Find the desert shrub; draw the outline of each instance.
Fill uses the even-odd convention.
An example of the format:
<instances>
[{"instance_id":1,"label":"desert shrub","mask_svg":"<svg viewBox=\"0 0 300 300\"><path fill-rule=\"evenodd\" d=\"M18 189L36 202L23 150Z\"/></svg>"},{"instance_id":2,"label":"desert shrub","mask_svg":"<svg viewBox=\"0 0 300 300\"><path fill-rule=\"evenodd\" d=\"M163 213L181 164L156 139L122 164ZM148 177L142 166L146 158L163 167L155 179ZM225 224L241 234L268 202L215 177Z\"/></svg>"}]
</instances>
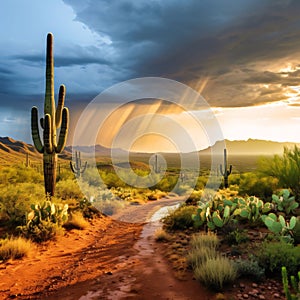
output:
<instances>
[{"instance_id":1,"label":"desert shrub","mask_svg":"<svg viewBox=\"0 0 300 300\"><path fill-rule=\"evenodd\" d=\"M169 233L168 233L163 229L158 229L157 231L156 229L155 236L155 240L159 242L170 241L171 239L171 237Z\"/></svg>"},{"instance_id":2,"label":"desert shrub","mask_svg":"<svg viewBox=\"0 0 300 300\"><path fill-rule=\"evenodd\" d=\"M24 221L26 212L30 210L30 206L33 201L38 201L45 198L45 194L43 185L25 182L23 183L9 184L5 185L1 185L0 202L1 218L2 216L3 221L8 221L9 225L14 226L21 225Z\"/></svg>"},{"instance_id":3,"label":"desert shrub","mask_svg":"<svg viewBox=\"0 0 300 300\"><path fill-rule=\"evenodd\" d=\"M197 234L193 235L190 242L192 250L193 249L200 249L205 247L211 249L216 249L219 244L219 240L216 234L211 232L210 232L206 234Z\"/></svg>"},{"instance_id":4,"label":"desert shrub","mask_svg":"<svg viewBox=\"0 0 300 300\"><path fill-rule=\"evenodd\" d=\"M68 179L66 180L64 180L57 182L56 187L56 196L62 198L60 199L65 199L72 198L79 199L83 197L83 194L76 180Z\"/></svg>"},{"instance_id":5,"label":"desert shrub","mask_svg":"<svg viewBox=\"0 0 300 300\"><path fill-rule=\"evenodd\" d=\"M209 258L204 262L200 265L194 269L194 274L195 278L203 283L208 286L216 290L222 290L225 285L231 283L235 280L237 276L237 272L235 267L232 261L225 257L219 255L213 258Z\"/></svg>"},{"instance_id":6,"label":"desert shrub","mask_svg":"<svg viewBox=\"0 0 300 300\"><path fill-rule=\"evenodd\" d=\"M157 189L163 191L168 192L172 191L176 184L178 180L178 176L172 175L167 175L169 176L164 176L159 182L152 187L150 188L155 189Z\"/></svg>"},{"instance_id":7,"label":"desert shrub","mask_svg":"<svg viewBox=\"0 0 300 300\"><path fill-rule=\"evenodd\" d=\"M250 173L245 173L241 174L240 179L239 188L238 190L240 195L245 196L245 195L256 196L265 200L270 199L272 195L274 190L278 188L277 184L277 180L272 177L269 177L263 176L259 173L258 173L248 172Z\"/></svg>"},{"instance_id":8,"label":"desert shrub","mask_svg":"<svg viewBox=\"0 0 300 300\"><path fill-rule=\"evenodd\" d=\"M100 173L103 174L105 173L103 171L99 171L95 168L87 168L83 174L82 175L83 180L89 184L89 185L98 187L103 185L103 181L101 178Z\"/></svg>"},{"instance_id":9,"label":"desert shrub","mask_svg":"<svg viewBox=\"0 0 300 300\"><path fill-rule=\"evenodd\" d=\"M264 268L267 273L272 274L280 274L282 266L286 266L288 272L295 275L297 271L300 267L300 254L299 247L296 247L289 243L282 241L278 241L280 242L276 242L264 243L262 244L259 250L256 254L259 265Z\"/></svg>"},{"instance_id":10,"label":"desert shrub","mask_svg":"<svg viewBox=\"0 0 300 300\"><path fill-rule=\"evenodd\" d=\"M204 262L205 262L209 259L215 258L217 255L217 251L213 248L204 247L202 248L192 248L188 253L186 257L187 262L190 267L194 270L197 268L200 268Z\"/></svg>"},{"instance_id":11,"label":"desert shrub","mask_svg":"<svg viewBox=\"0 0 300 300\"><path fill-rule=\"evenodd\" d=\"M291 189L292 193L298 199L300 196L300 187L299 183L300 173L300 148L295 145L293 149L286 148L285 146L283 156L275 155L271 159L263 158L259 163L259 171L263 174L270 176L277 179L279 188L286 188Z\"/></svg>"},{"instance_id":12,"label":"desert shrub","mask_svg":"<svg viewBox=\"0 0 300 300\"><path fill-rule=\"evenodd\" d=\"M21 237L13 237L0 241L0 257L2 260L13 259L18 259L28 255L34 246L33 245L30 241L25 239Z\"/></svg>"},{"instance_id":13,"label":"desert shrub","mask_svg":"<svg viewBox=\"0 0 300 300\"><path fill-rule=\"evenodd\" d=\"M170 229L174 230L178 229L183 230L181 229L186 229L193 226L194 224L194 220L193 222L192 216L196 211L196 207L192 206L185 206L185 205L180 207L174 211L164 218L163 217L163 221L167 228Z\"/></svg>"},{"instance_id":14,"label":"desert shrub","mask_svg":"<svg viewBox=\"0 0 300 300\"><path fill-rule=\"evenodd\" d=\"M69 216L69 220L65 223L63 225L64 228L71 229L79 229L81 230L87 228L89 224L80 212L75 212L77 213L74 213Z\"/></svg>"},{"instance_id":15,"label":"desert shrub","mask_svg":"<svg viewBox=\"0 0 300 300\"><path fill-rule=\"evenodd\" d=\"M249 239L248 235L246 230L242 230L238 228L234 230L227 233L224 238L225 242L229 244L230 245L239 245L239 244L247 242Z\"/></svg>"},{"instance_id":16,"label":"desert shrub","mask_svg":"<svg viewBox=\"0 0 300 300\"><path fill-rule=\"evenodd\" d=\"M264 277L265 273L265 272L264 268L259 265L257 260L253 258L249 259L243 259L239 258L234 261L234 264L237 271L238 276L240 277L251 278L254 280L259 281Z\"/></svg>"},{"instance_id":17,"label":"desert shrub","mask_svg":"<svg viewBox=\"0 0 300 300\"><path fill-rule=\"evenodd\" d=\"M208 176L199 176L196 183L195 189L199 190L203 190L204 189L206 185L208 180Z\"/></svg>"},{"instance_id":18,"label":"desert shrub","mask_svg":"<svg viewBox=\"0 0 300 300\"><path fill-rule=\"evenodd\" d=\"M47 200L37 204L31 204L31 211L27 214L26 219L26 224L18 227L18 230L27 238L31 239L36 242L41 242L53 239L55 238L57 234L61 232L63 223L67 221L68 217L68 205L59 204L55 204L48 200Z\"/></svg>"},{"instance_id":19,"label":"desert shrub","mask_svg":"<svg viewBox=\"0 0 300 300\"><path fill-rule=\"evenodd\" d=\"M41 220L38 224L34 225L22 226L18 227L22 235L28 239L30 239L38 243L44 242L50 240L52 240L56 238L57 234L61 232L61 227L57 225L57 224L47 220Z\"/></svg>"},{"instance_id":20,"label":"desert shrub","mask_svg":"<svg viewBox=\"0 0 300 300\"><path fill-rule=\"evenodd\" d=\"M124 201L117 200L111 199L113 200L103 200L95 202L94 205L99 211L107 215L111 215L115 214L119 211L125 208L125 207L129 204Z\"/></svg>"},{"instance_id":21,"label":"desert shrub","mask_svg":"<svg viewBox=\"0 0 300 300\"><path fill-rule=\"evenodd\" d=\"M107 188L118 187L125 187L127 186L125 182L121 180L117 174L112 171L111 171L105 170L107 171L100 171L100 175L104 183L107 187Z\"/></svg>"},{"instance_id":22,"label":"desert shrub","mask_svg":"<svg viewBox=\"0 0 300 300\"><path fill-rule=\"evenodd\" d=\"M295 245L300 244L300 215L299 217L298 215L296 224L292 231L292 236L294 240L294 243L297 244Z\"/></svg>"},{"instance_id":23,"label":"desert shrub","mask_svg":"<svg viewBox=\"0 0 300 300\"><path fill-rule=\"evenodd\" d=\"M0 182L3 184L11 184L27 182L34 183L38 183L42 184L43 182L43 178L42 174L41 174L34 169L23 165L16 165L14 166L1 168L0 171Z\"/></svg>"}]
</instances>

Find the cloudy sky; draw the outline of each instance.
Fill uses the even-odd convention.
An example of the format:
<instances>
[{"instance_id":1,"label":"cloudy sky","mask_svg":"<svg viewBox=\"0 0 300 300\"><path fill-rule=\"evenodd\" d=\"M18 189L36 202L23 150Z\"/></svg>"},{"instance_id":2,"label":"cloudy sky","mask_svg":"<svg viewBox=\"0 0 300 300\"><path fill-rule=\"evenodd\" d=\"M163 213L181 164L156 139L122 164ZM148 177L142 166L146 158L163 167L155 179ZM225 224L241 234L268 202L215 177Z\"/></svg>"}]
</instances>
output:
<instances>
[{"instance_id":1,"label":"cloudy sky","mask_svg":"<svg viewBox=\"0 0 300 300\"><path fill-rule=\"evenodd\" d=\"M55 77L56 92L62 82L67 86L66 106L70 108L73 128L82 110L93 98L104 90L122 81L147 76L168 78L185 84L201 93L212 109L222 129L225 139L245 139L252 138L300 142L300 1L294 0L188 0L184 1L170 0L54 0L50 1L30 0L3 0L0 5L0 99L1 103L0 120L0 135L31 142L30 131L30 110L33 105L42 108L44 94L45 52L45 40L48 32L54 33Z\"/></svg>"}]
</instances>

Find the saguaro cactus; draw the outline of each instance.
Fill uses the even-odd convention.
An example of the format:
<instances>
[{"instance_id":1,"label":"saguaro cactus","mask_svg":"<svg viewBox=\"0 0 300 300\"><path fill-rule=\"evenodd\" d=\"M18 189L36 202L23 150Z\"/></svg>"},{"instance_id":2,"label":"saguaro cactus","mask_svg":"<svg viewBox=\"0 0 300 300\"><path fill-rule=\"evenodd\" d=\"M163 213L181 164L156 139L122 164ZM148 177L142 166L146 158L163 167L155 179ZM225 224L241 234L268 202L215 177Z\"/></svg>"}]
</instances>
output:
<instances>
[{"instance_id":1,"label":"saguaro cactus","mask_svg":"<svg viewBox=\"0 0 300 300\"><path fill-rule=\"evenodd\" d=\"M220 171L224 179L224 187L227 188L228 188L228 178L232 171L232 166L231 164L228 171L227 166L227 151L228 150L224 149L224 170L223 172L222 164L220 164Z\"/></svg>"},{"instance_id":2,"label":"saguaro cactus","mask_svg":"<svg viewBox=\"0 0 300 300\"><path fill-rule=\"evenodd\" d=\"M82 166L81 155L80 151L76 151L75 154L75 162L74 166L71 161L70 163L70 165L72 172L77 176L75 177L80 177L80 175L84 173L86 169L87 165L87 162L85 162L84 166Z\"/></svg>"},{"instance_id":3,"label":"saguaro cactus","mask_svg":"<svg viewBox=\"0 0 300 300\"><path fill-rule=\"evenodd\" d=\"M38 123L38 111L37 107L32 107L31 114L31 124L32 138L35 146L38 152L43 153L44 178L45 188L45 192L51 196L53 196L55 192L57 158L57 154L62 152L65 146L68 131L69 117L69 110L64 106L65 92L65 86L61 85L59 90L58 103L57 107L55 110L54 87L54 70L53 47L53 36L50 32L47 36L46 65L46 84L44 108L44 118L40 118L40 124L43 130L43 143L42 143L39 132ZM56 130L61 127L58 142L56 136Z\"/></svg>"}]
</instances>

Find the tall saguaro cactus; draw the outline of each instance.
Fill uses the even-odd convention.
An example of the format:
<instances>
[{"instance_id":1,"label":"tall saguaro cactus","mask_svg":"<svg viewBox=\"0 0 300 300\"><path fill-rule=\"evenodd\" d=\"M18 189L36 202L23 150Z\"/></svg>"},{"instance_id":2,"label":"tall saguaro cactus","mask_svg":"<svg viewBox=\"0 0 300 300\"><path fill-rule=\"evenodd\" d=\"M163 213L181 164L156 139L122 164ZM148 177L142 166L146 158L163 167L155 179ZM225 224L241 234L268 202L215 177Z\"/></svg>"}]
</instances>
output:
<instances>
[{"instance_id":1,"label":"tall saguaro cactus","mask_svg":"<svg viewBox=\"0 0 300 300\"><path fill-rule=\"evenodd\" d=\"M46 86L44 108L44 118L40 118L40 124L43 130L43 143L42 143L39 132L38 121L38 109L34 106L31 111L31 124L32 138L35 146L38 152L43 153L44 178L45 188L45 192L51 196L53 196L55 192L57 158L57 154L62 152L65 146L67 137L69 120L69 113L68 108L64 107L65 93L65 86L61 85L59 90L58 103L55 109L54 88L54 70L53 47L53 35L48 32L47 39L46 62ZM56 133L58 128L60 128L59 138L57 143Z\"/></svg>"},{"instance_id":2,"label":"tall saguaro cactus","mask_svg":"<svg viewBox=\"0 0 300 300\"><path fill-rule=\"evenodd\" d=\"M87 163L86 161L83 167L82 164L80 151L76 151L75 154L75 162L74 167L71 161L70 164L70 165L72 172L77 176L75 177L80 177L80 175L84 173L86 169L87 165Z\"/></svg>"},{"instance_id":3,"label":"tall saguaro cactus","mask_svg":"<svg viewBox=\"0 0 300 300\"><path fill-rule=\"evenodd\" d=\"M224 149L224 170L223 172L222 165L221 163L220 166L220 171L224 179L224 187L227 188L228 188L228 178L232 171L232 166L231 164L228 170L227 167L227 151L228 150Z\"/></svg>"}]
</instances>

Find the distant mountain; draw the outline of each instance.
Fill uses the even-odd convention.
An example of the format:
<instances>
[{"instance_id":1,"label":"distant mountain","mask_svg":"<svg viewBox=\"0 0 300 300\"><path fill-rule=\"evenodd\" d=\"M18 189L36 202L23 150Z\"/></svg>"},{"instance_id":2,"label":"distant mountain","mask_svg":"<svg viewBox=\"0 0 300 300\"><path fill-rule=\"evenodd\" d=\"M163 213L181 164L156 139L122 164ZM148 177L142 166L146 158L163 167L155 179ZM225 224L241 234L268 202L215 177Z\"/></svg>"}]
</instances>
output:
<instances>
[{"instance_id":1,"label":"distant mountain","mask_svg":"<svg viewBox=\"0 0 300 300\"><path fill-rule=\"evenodd\" d=\"M9 165L17 163L24 163L24 165L26 161L26 157L27 153L30 163L40 163L42 160L42 155L37 151L33 145L20 141L15 140L9 137L0 137L0 165ZM67 151L63 151L63 153L59 155L60 158L65 159L69 159L72 154Z\"/></svg>"},{"instance_id":2,"label":"distant mountain","mask_svg":"<svg viewBox=\"0 0 300 300\"><path fill-rule=\"evenodd\" d=\"M95 153L97 158L97 156L109 156L110 158L111 154L111 149L98 144L99 145L91 146L74 146L74 150L82 152L86 154L91 154ZM115 149L114 150L114 154L116 155L125 156L123 155L128 155L128 152L122 149L117 148ZM64 148L66 152L72 153L72 146L68 146Z\"/></svg>"},{"instance_id":3,"label":"distant mountain","mask_svg":"<svg viewBox=\"0 0 300 300\"><path fill-rule=\"evenodd\" d=\"M237 140L235 141L225 140L226 147L229 155L268 155L283 154L284 147L292 148L295 144L300 148L300 143L282 142L268 141L264 140L252 139L246 140ZM200 154L206 154L210 152L209 148L201 151L200 150Z\"/></svg>"},{"instance_id":4,"label":"distant mountain","mask_svg":"<svg viewBox=\"0 0 300 300\"><path fill-rule=\"evenodd\" d=\"M235 141L225 140L226 147L228 151L228 156L237 155L241 155L256 156L267 155L282 154L284 147L292 148L295 144L288 142L284 143L264 140L248 139L246 142L245 140ZM8 165L14 163L18 163L22 162L25 163L27 153L31 162L41 162L42 154L38 153L34 146L21 141L17 141L9 137L0 137L0 165ZM100 158L102 157L111 158L111 149L100 145L94 146L75 146L75 150L80 151L86 154L92 154L95 150L96 157ZM143 162L144 161L148 163L149 158L152 154L148 153L130 153L131 160ZM63 152L64 153L59 154L59 158L62 159L70 160L72 155L72 146L67 146ZM121 162L128 157L129 153L127 151L120 149L115 149L114 153ZM178 153L169 153L165 155L170 161L174 160L178 160ZM205 155L210 153L210 148L199 151L200 155ZM300 147L300 143L296 144L296 145Z\"/></svg>"}]
</instances>

